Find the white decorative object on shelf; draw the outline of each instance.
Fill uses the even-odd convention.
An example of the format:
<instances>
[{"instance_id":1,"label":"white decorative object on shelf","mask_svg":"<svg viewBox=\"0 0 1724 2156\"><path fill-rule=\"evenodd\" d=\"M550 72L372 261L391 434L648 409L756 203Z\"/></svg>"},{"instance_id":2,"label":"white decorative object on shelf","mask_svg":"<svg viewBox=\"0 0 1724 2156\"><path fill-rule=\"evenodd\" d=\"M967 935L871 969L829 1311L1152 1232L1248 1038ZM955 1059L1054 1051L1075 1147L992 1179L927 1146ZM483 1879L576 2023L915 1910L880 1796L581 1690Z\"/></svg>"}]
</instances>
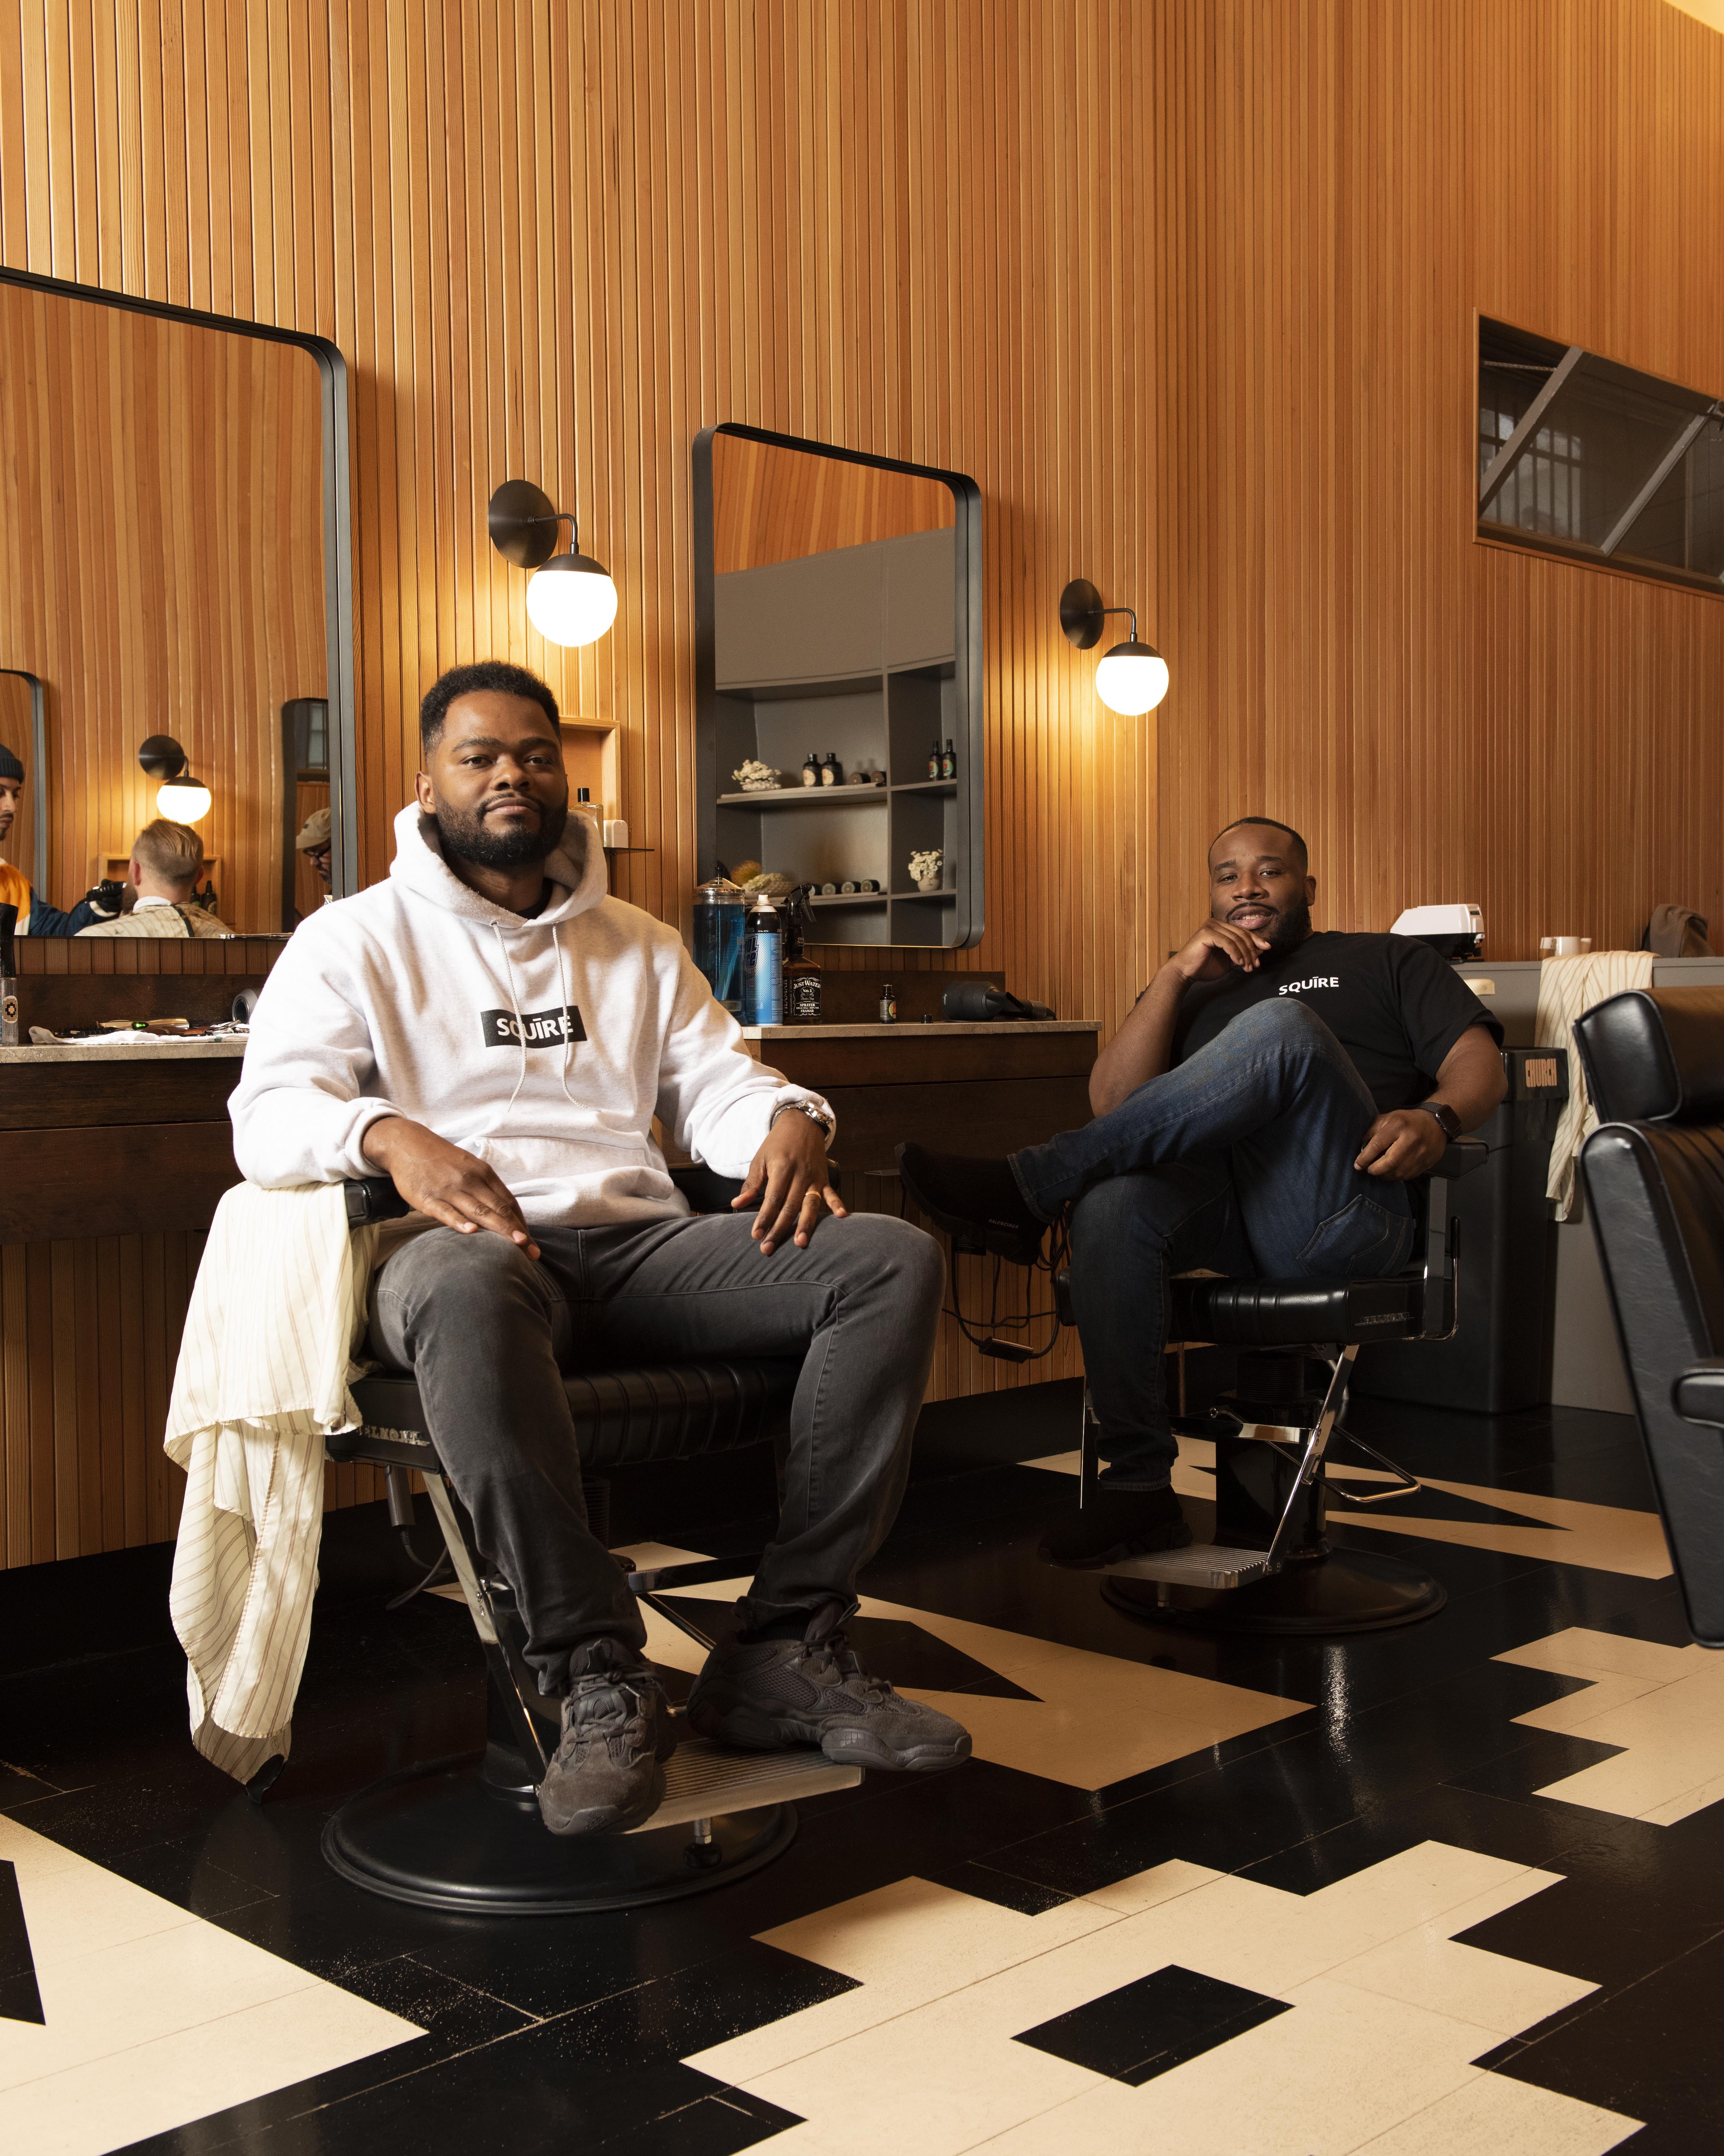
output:
<instances>
[{"instance_id":1,"label":"white decorative object on shelf","mask_svg":"<svg viewBox=\"0 0 1724 2156\"><path fill-rule=\"evenodd\" d=\"M733 773L733 778L744 792L762 792L777 789L781 784L781 777L777 770L756 759L748 759Z\"/></svg>"},{"instance_id":2,"label":"white decorative object on shelf","mask_svg":"<svg viewBox=\"0 0 1724 2156\"><path fill-rule=\"evenodd\" d=\"M940 850L930 849L912 853L908 864L909 875L921 893L929 894L939 891L944 856Z\"/></svg>"}]
</instances>

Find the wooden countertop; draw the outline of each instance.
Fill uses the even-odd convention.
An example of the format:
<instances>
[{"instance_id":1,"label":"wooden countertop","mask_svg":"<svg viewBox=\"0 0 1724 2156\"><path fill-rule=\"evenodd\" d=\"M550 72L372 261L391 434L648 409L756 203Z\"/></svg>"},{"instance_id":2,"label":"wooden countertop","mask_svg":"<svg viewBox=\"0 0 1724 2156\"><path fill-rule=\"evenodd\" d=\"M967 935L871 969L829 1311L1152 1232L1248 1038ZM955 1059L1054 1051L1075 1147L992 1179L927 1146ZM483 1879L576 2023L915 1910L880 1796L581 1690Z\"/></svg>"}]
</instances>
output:
<instances>
[{"instance_id":1,"label":"wooden countertop","mask_svg":"<svg viewBox=\"0 0 1724 2156\"><path fill-rule=\"evenodd\" d=\"M900 1036L920 1040L933 1037L1098 1032L1099 1022L1089 1019L965 1022L906 1020L847 1024L786 1024L743 1027L744 1039L750 1040L868 1039L883 1040Z\"/></svg>"},{"instance_id":2,"label":"wooden countertop","mask_svg":"<svg viewBox=\"0 0 1724 2156\"><path fill-rule=\"evenodd\" d=\"M239 1060L244 1056L246 1040L242 1035L193 1040L129 1030L111 1038L113 1042L75 1041L0 1046L0 1070L10 1065L28 1069L57 1064L97 1064L131 1060Z\"/></svg>"}]
</instances>

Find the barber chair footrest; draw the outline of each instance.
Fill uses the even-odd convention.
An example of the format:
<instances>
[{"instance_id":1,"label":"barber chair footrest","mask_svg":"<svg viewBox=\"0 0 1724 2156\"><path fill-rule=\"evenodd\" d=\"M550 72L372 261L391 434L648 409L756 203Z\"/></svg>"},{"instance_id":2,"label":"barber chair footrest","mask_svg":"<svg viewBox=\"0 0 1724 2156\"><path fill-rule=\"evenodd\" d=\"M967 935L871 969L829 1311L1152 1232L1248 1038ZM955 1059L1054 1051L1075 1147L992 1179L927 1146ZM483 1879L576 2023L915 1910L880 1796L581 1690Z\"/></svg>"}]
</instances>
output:
<instances>
[{"instance_id":1,"label":"barber chair footrest","mask_svg":"<svg viewBox=\"0 0 1724 2156\"><path fill-rule=\"evenodd\" d=\"M477 1754L440 1761L384 1777L353 1796L328 1820L322 1838L323 1857L340 1876L373 1893L415 1906L479 1916L552 1916L632 1907L697 1893L756 1871L783 1852L795 1836L796 1810L781 1797L851 1785L862 1779L858 1769L833 1766L817 1753L754 1755L724 1753L722 1776L692 1741L682 1778L671 1761L666 1783L679 1796L646 1826L630 1834L564 1838L544 1828L531 1792L498 1789L482 1780Z\"/></svg>"},{"instance_id":2,"label":"barber chair footrest","mask_svg":"<svg viewBox=\"0 0 1724 2156\"><path fill-rule=\"evenodd\" d=\"M863 1778L861 1767L832 1763L815 1747L775 1752L744 1752L685 1734L666 1766L666 1797L650 1820L631 1832L645 1835L666 1827L754 1807L790 1803L860 1784Z\"/></svg>"},{"instance_id":3,"label":"barber chair footrest","mask_svg":"<svg viewBox=\"0 0 1724 2156\"><path fill-rule=\"evenodd\" d=\"M1109 1576L1212 1590L1231 1590L1269 1576L1268 1553L1263 1549L1209 1543L1148 1553L1094 1568Z\"/></svg>"},{"instance_id":4,"label":"barber chair footrest","mask_svg":"<svg viewBox=\"0 0 1724 2156\"><path fill-rule=\"evenodd\" d=\"M1433 1615L1444 1606L1446 1592L1429 1573L1408 1560L1378 1551L1330 1548L1321 1555L1294 1557L1278 1572L1248 1581L1236 1590L1219 1592L1155 1576L1120 1576L1124 1568L1112 1566L1101 1589L1104 1599L1115 1607L1150 1621L1200 1630L1286 1635L1335 1635L1394 1628ZM1187 1549L1171 1555L1190 1557L1200 1553Z\"/></svg>"}]
</instances>

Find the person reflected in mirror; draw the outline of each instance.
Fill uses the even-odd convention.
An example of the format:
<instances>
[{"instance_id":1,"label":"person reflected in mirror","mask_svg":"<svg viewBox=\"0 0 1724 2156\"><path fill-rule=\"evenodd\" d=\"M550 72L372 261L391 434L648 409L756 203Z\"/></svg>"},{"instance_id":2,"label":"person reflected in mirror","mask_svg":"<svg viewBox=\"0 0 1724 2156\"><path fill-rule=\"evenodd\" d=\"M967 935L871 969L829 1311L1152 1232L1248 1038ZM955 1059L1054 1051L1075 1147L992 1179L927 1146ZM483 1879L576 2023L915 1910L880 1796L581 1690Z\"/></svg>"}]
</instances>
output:
<instances>
[{"instance_id":1,"label":"person reflected in mirror","mask_svg":"<svg viewBox=\"0 0 1724 2156\"><path fill-rule=\"evenodd\" d=\"M0 902L13 906L18 914L15 934L40 937L71 937L95 924L113 920L119 915L123 888L117 881L100 881L70 911L60 911L39 896L22 870L0 855ZM22 762L13 750L0 743L0 849L3 849L21 812L27 773Z\"/></svg>"},{"instance_id":2,"label":"person reflected in mirror","mask_svg":"<svg viewBox=\"0 0 1724 2156\"><path fill-rule=\"evenodd\" d=\"M133 842L126 879L135 900L131 910L117 918L79 929L79 936L165 940L195 940L231 937L235 932L196 900L193 895L205 867L203 839L193 828L160 818L142 828Z\"/></svg>"},{"instance_id":3,"label":"person reflected in mirror","mask_svg":"<svg viewBox=\"0 0 1724 2156\"><path fill-rule=\"evenodd\" d=\"M625 1831L651 1815L677 1736L634 1596L587 1520L568 1374L589 1370L767 1357L800 1366L789 1420L780 1522L745 1597L692 1686L685 1726L702 1738L757 1750L818 1747L832 1761L912 1772L955 1766L970 1750L960 1724L862 1669L847 1639L860 1568L880 1547L902 1501L943 1299L944 1263L934 1240L897 1217L848 1215L827 1169L834 1118L824 1101L755 1059L672 926L608 895L605 857L590 819L571 814L558 704L544 682L516 665L486 661L445 674L423 698L416 798L395 819L395 856L384 880L316 911L293 933L258 997L231 1113L239 1168L265 1188L387 1175L421 1229L385 1256L370 1287L369 1354L415 1377L432 1440L486 1556L511 1584L540 1690L561 1700L562 1739L537 1794L544 1823L559 1835ZM667 1169L654 1119L677 1152L741 1185L728 1209L695 1215Z\"/></svg>"},{"instance_id":4,"label":"person reflected in mirror","mask_svg":"<svg viewBox=\"0 0 1724 2156\"><path fill-rule=\"evenodd\" d=\"M920 1208L940 1226L968 1229L999 1253L1032 1263L1049 1225L1069 1209L1072 1292L1104 1470L1083 1508L1043 1537L1040 1553L1052 1563L1096 1566L1191 1541L1171 1481L1177 1450L1163 1378L1172 1276L1199 1268L1242 1279L1385 1278L1410 1262L1416 1228L1409 1183L1428 1174L1450 1142L1485 1121L1505 1096L1500 1026L1448 963L1416 937L1313 931L1315 890L1303 838L1277 820L1251 816L1227 827L1209 848L1210 916L1160 970L1093 1068L1088 1091L1095 1119L1083 1128L993 1161L900 1147L900 1174Z\"/></svg>"},{"instance_id":5,"label":"person reflected in mirror","mask_svg":"<svg viewBox=\"0 0 1724 2156\"><path fill-rule=\"evenodd\" d=\"M311 813L295 839L296 850L306 856L322 886L322 904L332 903L332 850L331 809L326 806Z\"/></svg>"}]
</instances>

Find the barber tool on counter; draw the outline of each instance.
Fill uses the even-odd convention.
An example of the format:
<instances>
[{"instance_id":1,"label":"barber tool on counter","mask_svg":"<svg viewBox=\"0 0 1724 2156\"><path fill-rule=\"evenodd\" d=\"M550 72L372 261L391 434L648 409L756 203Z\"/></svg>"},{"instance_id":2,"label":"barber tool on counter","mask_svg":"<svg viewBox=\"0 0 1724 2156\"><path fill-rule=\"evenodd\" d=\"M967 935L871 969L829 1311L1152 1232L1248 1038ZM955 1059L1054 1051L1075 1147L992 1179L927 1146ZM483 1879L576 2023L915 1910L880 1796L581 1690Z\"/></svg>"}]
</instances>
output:
<instances>
[{"instance_id":1,"label":"barber tool on counter","mask_svg":"<svg viewBox=\"0 0 1724 2156\"><path fill-rule=\"evenodd\" d=\"M1414 906L1403 911L1392 924L1389 933L1418 939L1446 959L1469 959L1483 955L1482 912L1476 905L1462 903Z\"/></svg>"},{"instance_id":2,"label":"barber tool on counter","mask_svg":"<svg viewBox=\"0 0 1724 2156\"><path fill-rule=\"evenodd\" d=\"M1016 996L1006 990L983 982L965 982L949 987L942 993L942 1015L949 1022L977 1023L1001 1020L1052 1020L1057 1014L1050 1008Z\"/></svg>"},{"instance_id":3,"label":"barber tool on counter","mask_svg":"<svg viewBox=\"0 0 1724 2156\"><path fill-rule=\"evenodd\" d=\"M0 1046L20 1045L19 1004L17 987L14 939L18 911L15 904L0 905Z\"/></svg>"}]
</instances>

